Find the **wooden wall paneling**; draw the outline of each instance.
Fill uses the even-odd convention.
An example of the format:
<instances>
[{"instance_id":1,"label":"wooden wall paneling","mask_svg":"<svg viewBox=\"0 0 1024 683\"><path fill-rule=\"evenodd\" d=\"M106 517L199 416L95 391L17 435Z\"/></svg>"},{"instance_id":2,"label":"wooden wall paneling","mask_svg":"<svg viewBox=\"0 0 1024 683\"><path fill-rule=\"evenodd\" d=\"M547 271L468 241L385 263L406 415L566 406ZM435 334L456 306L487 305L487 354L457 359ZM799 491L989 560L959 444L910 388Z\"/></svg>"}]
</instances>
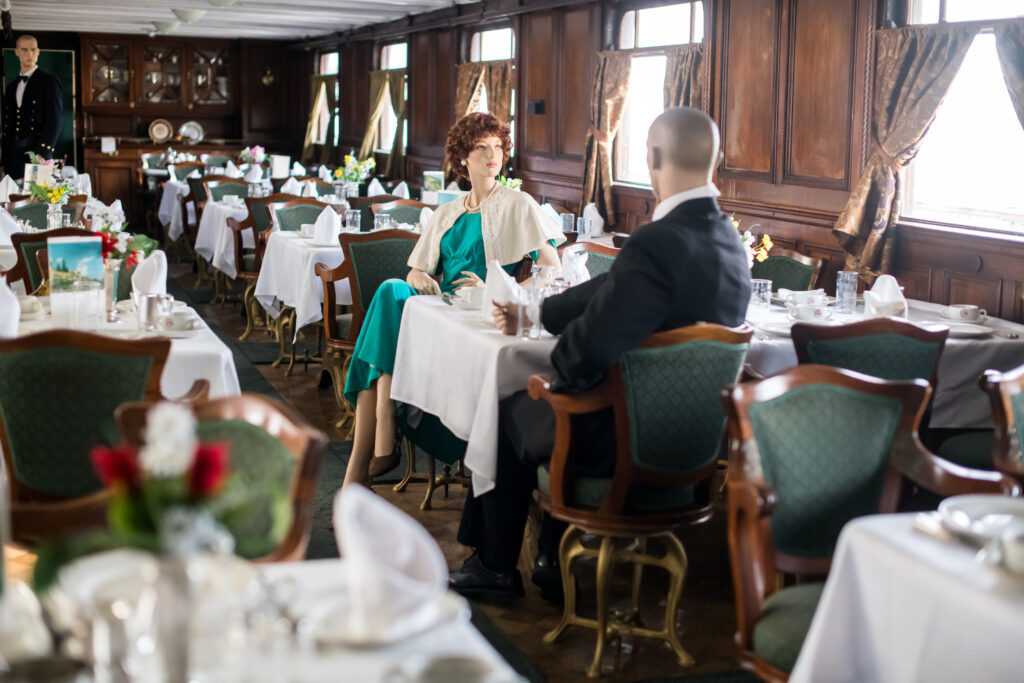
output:
<instances>
[{"instance_id":1,"label":"wooden wall paneling","mask_svg":"<svg viewBox=\"0 0 1024 683\"><path fill-rule=\"evenodd\" d=\"M538 155L550 157L554 151L553 142L555 123L559 113L556 109L551 82L554 71L554 61L557 57L555 41L554 12L548 11L528 14L522 18L522 34L519 66L522 72L519 80L522 103L520 110L523 114L519 119L518 133L522 155ZM545 114L527 113L526 107L530 101L545 101Z\"/></svg>"},{"instance_id":2,"label":"wooden wall paneling","mask_svg":"<svg viewBox=\"0 0 1024 683\"><path fill-rule=\"evenodd\" d=\"M589 120L588 110L594 70L595 50L591 48L595 31L600 32L600 4L566 8L560 12L559 57L556 66L558 95L556 105L557 116L551 117L557 121L557 156L561 159L577 159L582 162L584 156Z\"/></svg>"},{"instance_id":3,"label":"wooden wall paneling","mask_svg":"<svg viewBox=\"0 0 1024 683\"><path fill-rule=\"evenodd\" d=\"M720 125L725 155L721 175L772 182L775 171L776 116L779 88L779 50L782 27L782 0L724 0L721 4L722 46Z\"/></svg>"},{"instance_id":4,"label":"wooden wall paneling","mask_svg":"<svg viewBox=\"0 0 1024 683\"><path fill-rule=\"evenodd\" d=\"M411 35L409 42L409 66L408 139L410 147L434 142L436 109L433 100L437 65L433 57L437 40L437 32L422 32Z\"/></svg>"},{"instance_id":5,"label":"wooden wall paneling","mask_svg":"<svg viewBox=\"0 0 1024 683\"><path fill-rule=\"evenodd\" d=\"M434 110L433 129L430 140L433 145L442 149L438 155L438 162L442 154L448 131L455 122L454 115L455 83L456 76L455 65L459 60L457 45L458 29L446 29L435 32L434 55L434 80L431 84Z\"/></svg>"},{"instance_id":6,"label":"wooden wall paneling","mask_svg":"<svg viewBox=\"0 0 1024 683\"><path fill-rule=\"evenodd\" d=\"M374 68L374 43L370 41L359 41L346 44L342 49L340 60L342 106L341 110L342 124L339 144L343 147L351 147L358 150L364 136L368 119L369 99L369 71Z\"/></svg>"},{"instance_id":7,"label":"wooden wall paneling","mask_svg":"<svg viewBox=\"0 0 1024 683\"><path fill-rule=\"evenodd\" d=\"M136 185L136 175L137 157L133 154L110 156L97 153L93 155L87 152L86 164L89 168L93 189L93 195L107 205L120 198L126 216L133 217L137 215L136 203L138 196Z\"/></svg>"},{"instance_id":8,"label":"wooden wall paneling","mask_svg":"<svg viewBox=\"0 0 1024 683\"><path fill-rule=\"evenodd\" d=\"M857 24L857 0L793 0L789 12L789 34L784 139L783 182L849 190L854 81L857 71L854 60Z\"/></svg>"}]
</instances>

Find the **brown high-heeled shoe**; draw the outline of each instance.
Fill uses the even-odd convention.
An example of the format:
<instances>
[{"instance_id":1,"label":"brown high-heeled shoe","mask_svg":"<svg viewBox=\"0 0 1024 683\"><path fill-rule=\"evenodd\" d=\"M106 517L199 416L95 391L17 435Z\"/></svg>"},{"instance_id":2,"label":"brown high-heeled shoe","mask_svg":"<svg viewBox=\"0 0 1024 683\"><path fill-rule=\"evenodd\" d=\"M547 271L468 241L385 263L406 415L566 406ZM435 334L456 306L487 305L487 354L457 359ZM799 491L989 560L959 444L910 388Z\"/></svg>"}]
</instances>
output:
<instances>
[{"instance_id":1,"label":"brown high-heeled shoe","mask_svg":"<svg viewBox=\"0 0 1024 683\"><path fill-rule=\"evenodd\" d=\"M402 441L402 434L396 434L394 447L391 453L381 456L374 456L369 463L368 472L371 478L376 478L384 475L390 472L399 466L401 460L400 449Z\"/></svg>"}]
</instances>

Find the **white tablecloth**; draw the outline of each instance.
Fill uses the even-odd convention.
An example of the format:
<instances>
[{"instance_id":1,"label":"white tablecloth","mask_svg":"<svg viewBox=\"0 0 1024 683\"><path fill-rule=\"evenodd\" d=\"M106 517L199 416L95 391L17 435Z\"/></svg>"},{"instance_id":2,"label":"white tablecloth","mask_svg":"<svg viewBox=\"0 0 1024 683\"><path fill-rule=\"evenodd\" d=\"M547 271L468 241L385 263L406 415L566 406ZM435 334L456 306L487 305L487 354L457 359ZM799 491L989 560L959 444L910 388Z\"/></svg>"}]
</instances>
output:
<instances>
[{"instance_id":1,"label":"white tablecloth","mask_svg":"<svg viewBox=\"0 0 1024 683\"><path fill-rule=\"evenodd\" d=\"M536 373L552 373L550 355L556 340L550 336L537 340L525 340L501 334L492 323L482 320L480 311L469 311L447 305L436 296L416 296L407 300L401 322L392 387L392 398L435 415L458 437L468 442L464 463L472 473L474 494L480 495L492 489L496 474L498 431L498 404L501 399L525 388L529 377Z\"/></svg>"},{"instance_id":2,"label":"white tablecloth","mask_svg":"<svg viewBox=\"0 0 1024 683\"><path fill-rule=\"evenodd\" d=\"M188 194L189 190L187 183L168 179L165 183L157 216L160 222L169 226L169 237L173 240L177 239L184 233L184 225L182 219L180 198ZM193 203L188 203L188 215L189 223L195 223L195 211Z\"/></svg>"},{"instance_id":3,"label":"white tablecloth","mask_svg":"<svg viewBox=\"0 0 1024 683\"><path fill-rule=\"evenodd\" d=\"M231 351L204 323L202 328L186 338L173 339L161 379L161 391L165 398L177 398L185 394L197 379L207 379L210 384L210 398L238 395L241 391ZM122 338L133 338L137 329L137 322L134 316L120 314L120 322L111 324L105 323L92 332L112 334ZM50 317L36 320L21 320L18 331L27 334L55 328Z\"/></svg>"},{"instance_id":4,"label":"white tablecloth","mask_svg":"<svg viewBox=\"0 0 1024 683\"><path fill-rule=\"evenodd\" d=\"M214 267L233 279L237 276L234 258L234 243L233 232L226 222L229 217L242 222L249 214L246 206L227 205L221 202L208 201L204 207L198 228L195 249L202 256ZM254 242L252 231L244 231L243 236L243 247L254 248Z\"/></svg>"},{"instance_id":5,"label":"white tablecloth","mask_svg":"<svg viewBox=\"0 0 1024 683\"><path fill-rule=\"evenodd\" d=\"M1018 334L1018 339L1008 339L995 335L969 338L948 338L939 363L937 380L939 388L935 394L930 426L940 428L992 428L991 408L988 397L978 387L978 378L986 368L1006 371L1024 364L1024 326L994 318L985 323L990 327ZM760 373L767 376L796 365L796 355L791 338L758 333L751 343L747 361ZM909 320L941 323L941 305L920 301L910 300ZM773 305L768 321L776 323L789 322L784 309ZM861 315L835 317L841 321L861 320Z\"/></svg>"},{"instance_id":6,"label":"white tablecloth","mask_svg":"<svg viewBox=\"0 0 1024 683\"><path fill-rule=\"evenodd\" d=\"M269 237L254 294L260 303L275 319L280 313L281 304L293 307L296 311L296 333L303 327L322 319L323 288L321 279L315 274L314 267L316 263L323 263L332 269L343 262L343 251L339 245L325 247L313 246L311 240L290 232L273 232ZM349 281L345 279L335 283L337 304L350 305L352 301Z\"/></svg>"},{"instance_id":7,"label":"white tablecloth","mask_svg":"<svg viewBox=\"0 0 1024 683\"><path fill-rule=\"evenodd\" d=\"M1024 674L1024 579L974 561L975 550L956 543L945 543L911 530L913 514L871 516L851 522L843 529L827 584L799 658L790 678L791 683L886 682L1021 681Z\"/></svg>"},{"instance_id":8,"label":"white tablecloth","mask_svg":"<svg viewBox=\"0 0 1024 683\"><path fill-rule=\"evenodd\" d=\"M0 269L9 270L16 265L17 259L17 254L13 246L7 245L2 245L0 248Z\"/></svg>"}]
</instances>

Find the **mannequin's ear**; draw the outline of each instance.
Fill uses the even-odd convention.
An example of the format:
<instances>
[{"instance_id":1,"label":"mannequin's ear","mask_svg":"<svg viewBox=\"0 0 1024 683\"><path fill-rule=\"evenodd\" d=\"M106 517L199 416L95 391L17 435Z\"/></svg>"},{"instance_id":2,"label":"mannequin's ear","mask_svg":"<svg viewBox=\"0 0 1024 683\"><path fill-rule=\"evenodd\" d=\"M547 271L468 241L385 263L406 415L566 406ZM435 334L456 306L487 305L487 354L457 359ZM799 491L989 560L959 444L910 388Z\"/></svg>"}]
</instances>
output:
<instances>
[{"instance_id":1,"label":"mannequin's ear","mask_svg":"<svg viewBox=\"0 0 1024 683\"><path fill-rule=\"evenodd\" d=\"M652 147L650 151L650 170L659 170L662 165L662 150L657 147Z\"/></svg>"}]
</instances>

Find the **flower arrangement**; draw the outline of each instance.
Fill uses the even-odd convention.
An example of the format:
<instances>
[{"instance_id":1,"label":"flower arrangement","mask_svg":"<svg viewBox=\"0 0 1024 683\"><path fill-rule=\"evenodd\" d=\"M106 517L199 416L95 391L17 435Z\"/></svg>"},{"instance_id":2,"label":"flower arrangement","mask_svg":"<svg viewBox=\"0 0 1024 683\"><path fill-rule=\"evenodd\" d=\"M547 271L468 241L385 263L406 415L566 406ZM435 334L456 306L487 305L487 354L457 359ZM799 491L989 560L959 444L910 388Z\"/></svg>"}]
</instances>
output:
<instances>
[{"instance_id":1,"label":"flower arrangement","mask_svg":"<svg viewBox=\"0 0 1024 683\"><path fill-rule=\"evenodd\" d=\"M498 179L499 184L514 190L520 191L522 184L522 179L511 179L507 178L502 174Z\"/></svg>"},{"instance_id":2,"label":"flower arrangement","mask_svg":"<svg viewBox=\"0 0 1024 683\"><path fill-rule=\"evenodd\" d=\"M354 154L354 150L351 150L349 155L345 155L344 160L344 166L335 169L334 174L334 179L346 182L360 182L368 177L370 173L375 167L375 161L372 157L360 162Z\"/></svg>"},{"instance_id":3,"label":"flower arrangement","mask_svg":"<svg viewBox=\"0 0 1024 683\"><path fill-rule=\"evenodd\" d=\"M48 182L38 183L34 181L30 181L28 185L29 194L40 202L51 204L61 204L66 201L71 192L69 187L64 183L58 183Z\"/></svg>"},{"instance_id":4,"label":"flower arrangement","mask_svg":"<svg viewBox=\"0 0 1024 683\"><path fill-rule=\"evenodd\" d=\"M748 264L751 268L755 260L758 262L764 262L768 257L768 253L774 245L769 235L766 233L762 235L759 242L752 232L753 228L759 227L759 224L755 224L745 231L740 230L741 221L733 216L730 217L734 226L740 233L742 243L746 250L748 255Z\"/></svg>"},{"instance_id":5,"label":"flower arrangement","mask_svg":"<svg viewBox=\"0 0 1024 683\"><path fill-rule=\"evenodd\" d=\"M243 149L239 156L240 162L252 164L254 163L258 164L264 162L266 155L265 150L262 146L254 145L253 146Z\"/></svg>"},{"instance_id":6,"label":"flower arrangement","mask_svg":"<svg viewBox=\"0 0 1024 683\"><path fill-rule=\"evenodd\" d=\"M91 218L93 232L102 238L102 252L104 263L110 258L125 260L127 266L132 267L138 263L138 253L147 256L157 247L157 241L145 235L124 232L125 216L119 200L108 206L96 200L89 200L83 213L86 218Z\"/></svg>"}]
</instances>

